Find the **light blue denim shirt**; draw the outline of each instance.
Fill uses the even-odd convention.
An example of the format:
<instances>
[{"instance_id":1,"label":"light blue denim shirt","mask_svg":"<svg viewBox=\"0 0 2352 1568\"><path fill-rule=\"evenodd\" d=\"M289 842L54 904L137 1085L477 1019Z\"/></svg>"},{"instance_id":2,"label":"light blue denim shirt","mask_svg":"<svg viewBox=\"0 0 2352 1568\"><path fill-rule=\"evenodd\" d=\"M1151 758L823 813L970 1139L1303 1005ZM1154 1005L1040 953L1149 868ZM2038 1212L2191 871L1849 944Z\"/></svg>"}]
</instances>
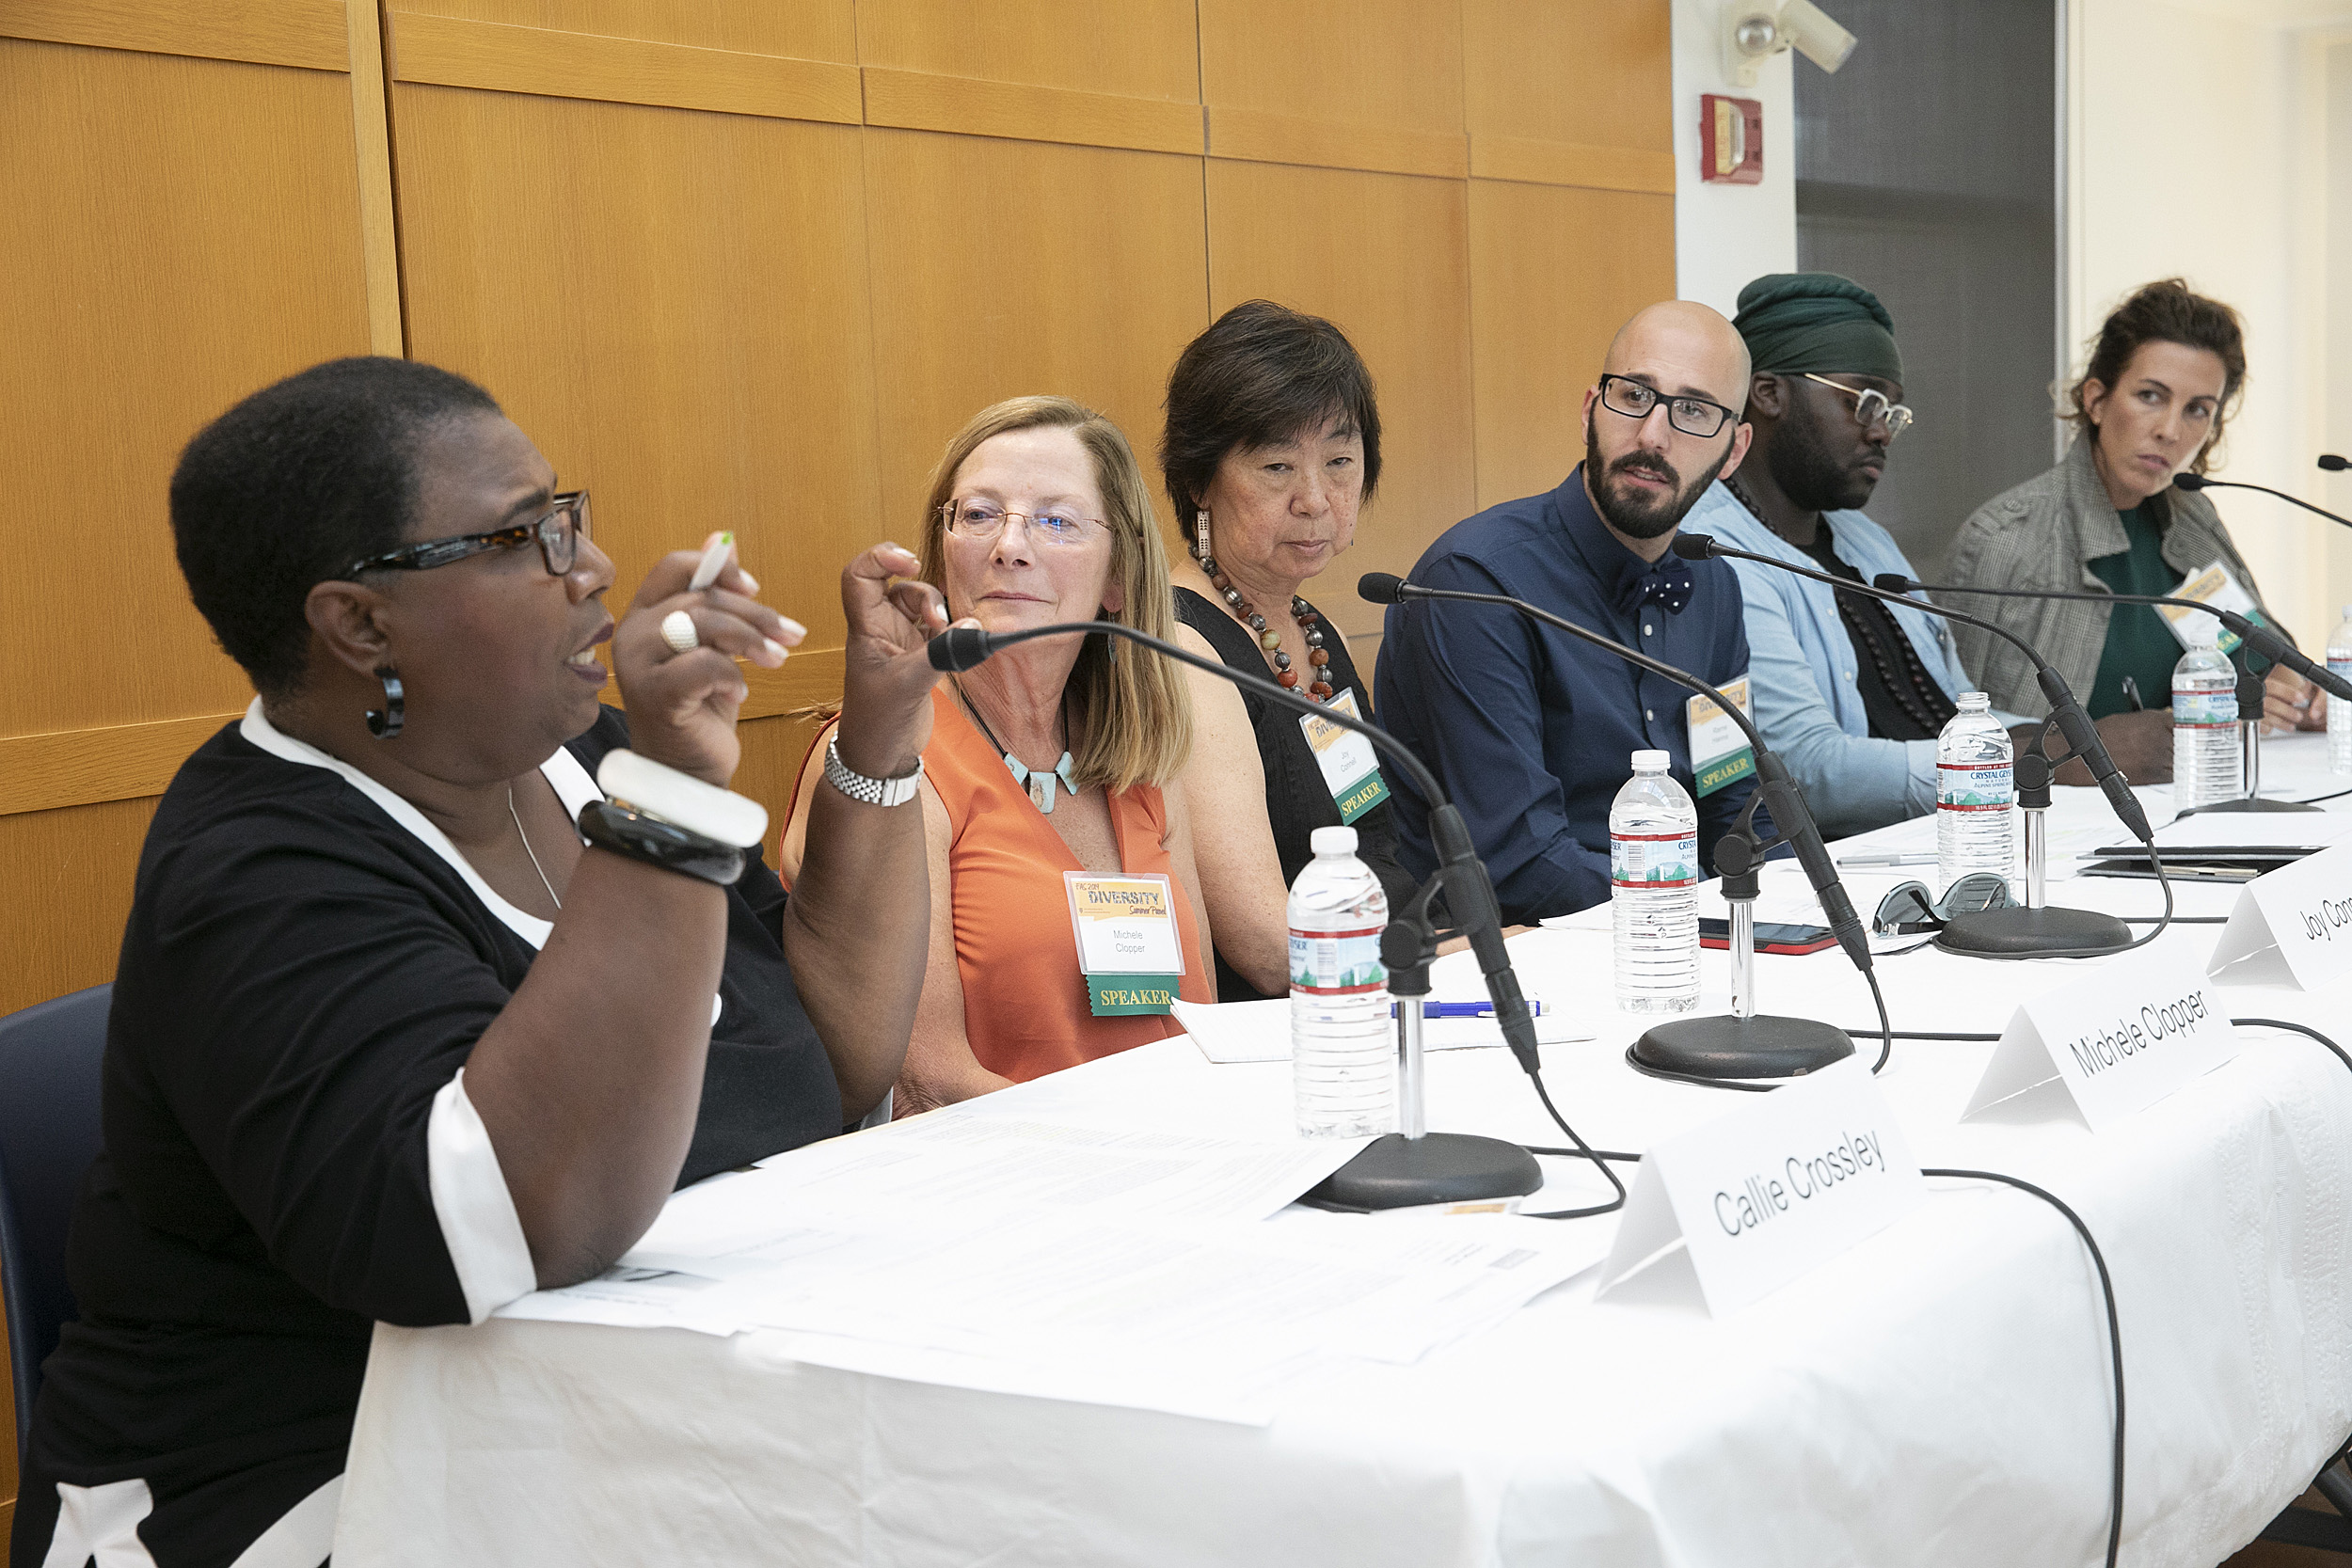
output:
<instances>
[{"instance_id":1,"label":"light blue denim shirt","mask_svg":"<svg viewBox=\"0 0 2352 1568\"><path fill-rule=\"evenodd\" d=\"M1785 760L1826 837L1858 833L1934 810L1936 742L1873 738L1855 679L1856 655L1831 588L1758 563L1733 560L1742 589L1745 629L1750 649L1754 718L1767 744ZM1813 558L1778 537L1718 483L1711 484L1681 524L1682 532L1717 534L1727 546L1816 570ZM1857 510L1827 513L1836 556L1858 569L1866 584L1883 572L1914 576L1912 566L1888 533ZM1908 606L1889 605L1890 611L1912 641L1925 668L1952 698L1972 688L1952 643L1947 621ZM2000 713L2005 725L2027 721Z\"/></svg>"}]
</instances>

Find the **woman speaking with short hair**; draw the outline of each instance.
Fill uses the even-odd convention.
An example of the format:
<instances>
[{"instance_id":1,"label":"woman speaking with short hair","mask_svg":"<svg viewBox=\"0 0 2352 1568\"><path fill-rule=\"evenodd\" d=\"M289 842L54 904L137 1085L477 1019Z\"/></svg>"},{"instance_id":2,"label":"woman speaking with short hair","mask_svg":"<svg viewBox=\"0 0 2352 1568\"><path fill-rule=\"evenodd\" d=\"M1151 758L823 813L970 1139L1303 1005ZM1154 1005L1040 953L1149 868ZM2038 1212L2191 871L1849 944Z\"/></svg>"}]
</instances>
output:
<instances>
[{"instance_id":1,"label":"woman speaking with short hair","mask_svg":"<svg viewBox=\"0 0 2352 1568\"><path fill-rule=\"evenodd\" d=\"M834 781L812 802L808 854L789 900L756 850L765 816L726 788L739 760L739 657L771 669L802 636L718 550L705 589L690 551L660 560L617 623L603 602L614 572L590 533L590 508L479 387L403 359L360 358L321 365L246 398L191 441L171 482L171 523L191 595L260 696L185 763L160 801L143 848L113 997L103 1090L104 1145L74 1215L69 1276L81 1312L44 1368L16 1517L14 1562L316 1564L326 1559L373 1325L477 1323L509 1299L600 1273L642 1235L675 1186L837 1132L882 1099L898 1072L916 1000L927 919L920 813L901 806L930 723L923 638L946 621L905 550L879 546L842 573L849 635ZM607 642L628 720L599 705Z\"/></svg>"}]
</instances>

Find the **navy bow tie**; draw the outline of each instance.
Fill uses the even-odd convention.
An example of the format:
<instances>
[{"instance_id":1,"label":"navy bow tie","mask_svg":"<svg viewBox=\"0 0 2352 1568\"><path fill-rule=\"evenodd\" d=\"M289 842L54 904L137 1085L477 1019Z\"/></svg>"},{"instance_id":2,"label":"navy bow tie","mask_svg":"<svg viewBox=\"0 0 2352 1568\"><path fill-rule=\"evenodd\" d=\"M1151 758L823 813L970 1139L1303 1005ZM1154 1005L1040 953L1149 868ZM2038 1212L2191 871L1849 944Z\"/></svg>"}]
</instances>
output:
<instances>
[{"instance_id":1,"label":"navy bow tie","mask_svg":"<svg viewBox=\"0 0 2352 1568\"><path fill-rule=\"evenodd\" d=\"M1656 602L1669 614L1677 614L1689 604L1694 589L1694 578L1688 562L1677 556L1670 556L1637 578L1629 578L1620 594L1619 613L1629 616L1635 615L1644 605Z\"/></svg>"}]
</instances>

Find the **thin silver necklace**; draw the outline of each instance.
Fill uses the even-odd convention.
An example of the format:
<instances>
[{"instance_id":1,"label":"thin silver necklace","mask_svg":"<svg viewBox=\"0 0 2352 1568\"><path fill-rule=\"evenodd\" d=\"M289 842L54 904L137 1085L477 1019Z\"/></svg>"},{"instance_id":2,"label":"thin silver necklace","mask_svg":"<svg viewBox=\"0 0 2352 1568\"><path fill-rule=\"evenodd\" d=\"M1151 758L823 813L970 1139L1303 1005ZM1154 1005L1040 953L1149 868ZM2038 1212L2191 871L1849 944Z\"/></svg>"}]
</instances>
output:
<instances>
[{"instance_id":1,"label":"thin silver necklace","mask_svg":"<svg viewBox=\"0 0 2352 1568\"><path fill-rule=\"evenodd\" d=\"M510 814L525 849L551 901L560 913L562 904L530 844L527 833L524 830L516 808L511 783L507 791Z\"/></svg>"}]
</instances>

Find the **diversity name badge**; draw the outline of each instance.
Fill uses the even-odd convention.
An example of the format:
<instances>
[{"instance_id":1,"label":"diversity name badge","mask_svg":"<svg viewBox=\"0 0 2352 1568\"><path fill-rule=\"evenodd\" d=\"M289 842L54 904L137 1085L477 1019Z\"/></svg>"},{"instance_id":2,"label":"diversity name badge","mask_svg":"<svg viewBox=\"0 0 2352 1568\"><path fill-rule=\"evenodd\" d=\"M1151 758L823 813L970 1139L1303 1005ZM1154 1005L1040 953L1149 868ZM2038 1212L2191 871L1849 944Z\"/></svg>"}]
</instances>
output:
<instances>
[{"instance_id":1,"label":"diversity name badge","mask_svg":"<svg viewBox=\"0 0 2352 1568\"><path fill-rule=\"evenodd\" d=\"M1690 698L1686 705L1686 732L1697 796L1703 798L1756 771L1755 758L1742 729L1712 698L1699 693ZM1753 717L1749 677L1744 675L1720 688L1744 716Z\"/></svg>"},{"instance_id":2,"label":"diversity name badge","mask_svg":"<svg viewBox=\"0 0 2352 1568\"><path fill-rule=\"evenodd\" d=\"M2190 577L2171 592L2170 597L2191 599L2217 610L2235 612L2258 624L2267 624L2251 594L2240 584L2225 562L2218 561ZM2208 616L2179 606L2157 606L2157 610L2183 647L2201 645L2192 641L2191 621L2211 623ZM2225 627L2218 627L2218 650L2226 655L2237 649L2242 640ZM2233 696L2232 717L2235 718Z\"/></svg>"},{"instance_id":3,"label":"diversity name badge","mask_svg":"<svg viewBox=\"0 0 2352 1568\"><path fill-rule=\"evenodd\" d=\"M1095 1017L1170 1013L1184 970L1183 947L1168 879L1165 874L1102 876L1082 872L1065 872L1080 969L1087 982L1090 1010Z\"/></svg>"},{"instance_id":4,"label":"diversity name badge","mask_svg":"<svg viewBox=\"0 0 2352 1568\"><path fill-rule=\"evenodd\" d=\"M1313 716L1300 716L1300 725L1341 815L1342 824L1350 824L1391 796L1379 769L1374 745L1361 733ZM1352 690L1342 690L1324 705L1360 719Z\"/></svg>"}]
</instances>

